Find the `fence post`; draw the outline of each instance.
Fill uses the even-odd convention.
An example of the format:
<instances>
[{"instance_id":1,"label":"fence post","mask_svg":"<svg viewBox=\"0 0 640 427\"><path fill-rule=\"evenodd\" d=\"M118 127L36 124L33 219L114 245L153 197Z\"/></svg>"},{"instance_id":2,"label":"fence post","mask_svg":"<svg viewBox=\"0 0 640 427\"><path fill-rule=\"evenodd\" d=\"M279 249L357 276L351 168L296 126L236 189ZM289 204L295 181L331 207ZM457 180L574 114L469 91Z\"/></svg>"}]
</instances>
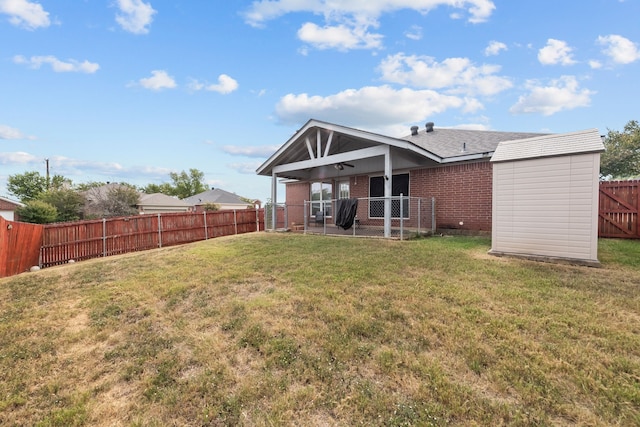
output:
<instances>
[{"instance_id":1,"label":"fence post","mask_svg":"<svg viewBox=\"0 0 640 427\"><path fill-rule=\"evenodd\" d=\"M205 233L205 240L208 240L208 232L207 223L206 210L203 210L204 229Z\"/></svg>"},{"instance_id":2,"label":"fence post","mask_svg":"<svg viewBox=\"0 0 640 427\"><path fill-rule=\"evenodd\" d=\"M325 235L327 234L326 225L326 216L327 218L326 211L326 202L323 200L321 204L323 215L322 217L323 221L323 235Z\"/></svg>"},{"instance_id":3,"label":"fence post","mask_svg":"<svg viewBox=\"0 0 640 427\"><path fill-rule=\"evenodd\" d=\"M305 235L308 229L308 213L307 202L305 199L303 202L303 212L304 230Z\"/></svg>"},{"instance_id":4,"label":"fence post","mask_svg":"<svg viewBox=\"0 0 640 427\"><path fill-rule=\"evenodd\" d=\"M256 231L258 232L260 231L259 224L260 226L259 219L259 209L257 208L255 208L256 218Z\"/></svg>"},{"instance_id":5,"label":"fence post","mask_svg":"<svg viewBox=\"0 0 640 427\"><path fill-rule=\"evenodd\" d=\"M104 217L102 220L102 231L103 251L103 257L105 257L107 256L106 251L106 220Z\"/></svg>"},{"instance_id":6,"label":"fence post","mask_svg":"<svg viewBox=\"0 0 640 427\"><path fill-rule=\"evenodd\" d=\"M400 201L400 240L403 240L404 220L403 209L403 195L401 192L399 197Z\"/></svg>"},{"instance_id":7,"label":"fence post","mask_svg":"<svg viewBox=\"0 0 640 427\"><path fill-rule=\"evenodd\" d=\"M288 220L288 207L285 203L284 206L284 221L283 228L286 229L288 228L289 221Z\"/></svg>"},{"instance_id":8,"label":"fence post","mask_svg":"<svg viewBox=\"0 0 640 427\"><path fill-rule=\"evenodd\" d=\"M233 210L234 218L234 229L236 236L238 233L237 214L237 213L236 209Z\"/></svg>"},{"instance_id":9,"label":"fence post","mask_svg":"<svg viewBox=\"0 0 640 427\"><path fill-rule=\"evenodd\" d=\"M418 210L417 221L418 219L417 230L419 236L421 233L421 213L422 215L421 208L421 198L418 198Z\"/></svg>"},{"instance_id":10,"label":"fence post","mask_svg":"<svg viewBox=\"0 0 640 427\"><path fill-rule=\"evenodd\" d=\"M158 244L161 249L162 247L162 243L161 218L161 214L159 213L157 214L158 222L158 236L159 240Z\"/></svg>"},{"instance_id":11,"label":"fence post","mask_svg":"<svg viewBox=\"0 0 640 427\"><path fill-rule=\"evenodd\" d=\"M432 233L435 233L436 229L436 223L435 204L435 197L432 197L431 200L431 207L432 227Z\"/></svg>"}]
</instances>

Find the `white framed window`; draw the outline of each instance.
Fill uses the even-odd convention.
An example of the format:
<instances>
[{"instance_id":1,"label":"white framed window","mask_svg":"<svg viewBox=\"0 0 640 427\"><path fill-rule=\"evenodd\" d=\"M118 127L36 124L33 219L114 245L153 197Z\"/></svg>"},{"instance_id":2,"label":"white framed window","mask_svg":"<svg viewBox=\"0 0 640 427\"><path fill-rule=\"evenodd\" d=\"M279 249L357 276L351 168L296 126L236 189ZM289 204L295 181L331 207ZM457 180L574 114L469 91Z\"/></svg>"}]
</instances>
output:
<instances>
[{"instance_id":1,"label":"white framed window","mask_svg":"<svg viewBox=\"0 0 640 427\"><path fill-rule=\"evenodd\" d=\"M350 184L348 180L346 181L341 181L337 182L338 193L337 196L338 199L346 199L350 198Z\"/></svg>"},{"instance_id":2,"label":"white framed window","mask_svg":"<svg viewBox=\"0 0 640 427\"><path fill-rule=\"evenodd\" d=\"M324 208L324 214L328 217L332 216L331 210L332 189L333 187L331 183L321 182L313 182L311 185L311 193L310 197L311 203L311 216L315 216L316 213Z\"/></svg>"}]
</instances>

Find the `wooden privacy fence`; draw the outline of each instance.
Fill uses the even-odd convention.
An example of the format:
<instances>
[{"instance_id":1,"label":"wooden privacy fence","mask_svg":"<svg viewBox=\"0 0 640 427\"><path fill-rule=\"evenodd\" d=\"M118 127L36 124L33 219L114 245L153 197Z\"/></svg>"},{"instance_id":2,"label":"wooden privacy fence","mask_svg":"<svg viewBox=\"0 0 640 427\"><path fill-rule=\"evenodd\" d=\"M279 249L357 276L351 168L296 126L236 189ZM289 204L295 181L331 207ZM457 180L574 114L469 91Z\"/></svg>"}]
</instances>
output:
<instances>
[{"instance_id":1,"label":"wooden privacy fence","mask_svg":"<svg viewBox=\"0 0 640 427\"><path fill-rule=\"evenodd\" d=\"M71 260L77 261L181 244L218 237L264 230L264 210L246 209L248 210L224 210L213 212L191 213L169 213L153 215L144 215L68 223L50 224L44 226L40 256L40 267L47 267L65 263Z\"/></svg>"},{"instance_id":2,"label":"wooden privacy fence","mask_svg":"<svg viewBox=\"0 0 640 427\"><path fill-rule=\"evenodd\" d=\"M599 237L622 238L640 238L639 212L640 210L640 180L631 180L627 181L608 181L600 183L599 198Z\"/></svg>"},{"instance_id":3,"label":"wooden privacy fence","mask_svg":"<svg viewBox=\"0 0 640 427\"><path fill-rule=\"evenodd\" d=\"M5 277L15 275L27 271L30 267L38 265L39 259L39 252L42 241L43 231L43 226L34 224L9 221L0 216L0 277Z\"/></svg>"}]
</instances>

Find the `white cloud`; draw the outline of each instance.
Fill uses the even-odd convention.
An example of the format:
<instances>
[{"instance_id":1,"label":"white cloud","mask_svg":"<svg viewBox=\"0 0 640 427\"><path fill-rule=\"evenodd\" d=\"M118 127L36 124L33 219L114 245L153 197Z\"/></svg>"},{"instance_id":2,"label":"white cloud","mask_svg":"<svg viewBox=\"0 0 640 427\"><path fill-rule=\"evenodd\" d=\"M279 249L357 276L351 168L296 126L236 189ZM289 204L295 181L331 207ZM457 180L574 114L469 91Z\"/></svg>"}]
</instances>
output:
<instances>
[{"instance_id":1,"label":"white cloud","mask_svg":"<svg viewBox=\"0 0 640 427\"><path fill-rule=\"evenodd\" d=\"M462 124L456 125L452 127L453 129L472 130L491 130L490 126L486 125L487 124L473 123L469 123L467 124Z\"/></svg>"},{"instance_id":2,"label":"white cloud","mask_svg":"<svg viewBox=\"0 0 640 427\"><path fill-rule=\"evenodd\" d=\"M146 3L141 0L117 0L116 4L121 13L116 13L116 22L126 31L136 34L146 34L150 31L148 27L151 23L153 19L153 15L157 13L153 8L150 3Z\"/></svg>"},{"instance_id":3,"label":"white cloud","mask_svg":"<svg viewBox=\"0 0 640 427\"><path fill-rule=\"evenodd\" d=\"M109 173L107 174L119 173L123 171L124 167L118 163L88 161L80 159L69 158L64 156L57 155L49 157L50 166L64 174L69 174L81 172L83 170L89 169L94 173Z\"/></svg>"},{"instance_id":4,"label":"white cloud","mask_svg":"<svg viewBox=\"0 0 640 427\"><path fill-rule=\"evenodd\" d=\"M484 52L485 56L495 56L499 54L502 50L508 50L507 45L504 43L496 41L491 41L487 47L486 47Z\"/></svg>"},{"instance_id":5,"label":"white cloud","mask_svg":"<svg viewBox=\"0 0 640 427\"><path fill-rule=\"evenodd\" d=\"M274 153L279 148L279 145L261 146L254 146L254 147L226 145L222 147L222 151L228 154L235 155L250 157L256 157L261 158L268 157Z\"/></svg>"},{"instance_id":6,"label":"white cloud","mask_svg":"<svg viewBox=\"0 0 640 427\"><path fill-rule=\"evenodd\" d=\"M31 30L41 27L48 27L50 24L49 13L44 10L42 6L38 3L31 2L27 0L0 0L0 13L9 15L11 24Z\"/></svg>"},{"instance_id":7,"label":"white cloud","mask_svg":"<svg viewBox=\"0 0 640 427\"><path fill-rule=\"evenodd\" d=\"M566 42L550 38L547 41L547 45L539 50L538 55L538 60L544 65L553 65L558 64L565 65L571 65L576 62L572 57L572 48L568 46Z\"/></svg>"},{"instance_id":8,"label":"white cloud","mask_svg":"<svg viewBox=\"0 0 640 427\"><path fill-rule=\"evenodd\" d=\"M11 140L20 140L24 139L33 140L37 138L30 136L24 135L19 129L13 128L6 125L0 125L0 139Z\"/></svg>"},{"instance_id":9,"label":"white cloud","mask_svg":"<svg viewBox=\"0 0 640 427\"><path fill-rule=\"evenodd\" d=\"M331 0L259 0L253 2L251 7L245 14L246 22L254 26L259 26L267 21L272 20L289 13L306 12L322 15L326 18L332 18L345 16L352 16L358 18L376 19L384 13L405 9L411 9L424 14L435 8L442 6L466 10L469 15L468 20L473 23L484 22L489 18L495 8L494 2L487 0L414 0L410 1L404 0L369 0L365 2L361 0L342 0L338 2Z\"/></svg>"},{"instance_id":10,"label":"white cloud","mask_svg":"<svg viewBox=\"0 0 640 427\"><path fill-rule=\"evenodd\" d=\"M343 51L354 49L376 49L381 48L382 35L378 34L369 33L366 26L350 27L345 25L329 26L320 27L313 23L305 23L298 31L298 35L299 39L314 46L319 49L335 49Z\"/></svg>"},{"instance_id":11,"label":"white cloud","mask_svg":"<svg viewBox=\"0 0 640 427\"><path fill-rule=\"evenodd\" d=\"M380 132L388 135L405 134L408 128L403 126L398 130L398 123L414 123L452 108L471 109L479 107L473 101L454 96L443 95L431 90L394 89L389 86L385 85L377 87L364 87L360 89L349 89L330 96L311 96L307 94L289 94L281 98L276 107L276 115L283 124L297 124L304 123L310 117L331 122L339 123Z\"/></svg>"},{"instance_id":12,"label":"white cloud","mask_svg":"<svg viewBox=\"0 0 640 427\"><path fill-rule=\"evenodd\" d=\"M32 164L41 163L44 159L41 157L37 157L31 154L24 152L0 152L0 164L7 165L12 165L17 164L21 165L26 164Z\"/></svg>"},{"instance_id":13,"label":"white cloud","mask_svg":"<svg viewBox=\"0 0 640 427\"><path fill-rule=\"evenodd\" d=\"M158 91L164 89L171 89L177 87L177 85L173 77L169 76L166 71L162 70L152 70L152 77L145 78L139 79L139 84L143 87L151 90Z\"/></svg>"},{"instance_id":14,"label":"white cloud","mask_svg":"<svg viewBox=\"0 0 640 427\"><path fill-rule=\"evenodd\" d=\"M16 55L13 59L14 63L26 65L34 69L39 69L44 64L49 64L54 72L80 72L90 74L94 73L99 70L100 66L96 63L92 63L86 60L81 62L73 59L70 59L65 62L60 60L54 56L32 56L31 58L27 58L21 55Z\"/></svg>"},{"instance_id":15,"label":"white cloud","mask_svg":"<svg viewBox=\"0 0 640 427\"><path fill-rule=\"evenodd\" d=\"M615 63L624 64L628 64L636 61L640 59L640 52L637 45L635 43L628 39L619 35L613 35L601 36L598 37L597 42L600 45L605 46L603 53L611 58Z\"/></svg>"},{"instance_id":16,"label":"white cloud","mask_svg":"<svg viewBox=\"0 0 640 427\"><path fill-rule=\"evenodd\" d=\"M410 39L413 40L417 41L422 39L423 37L423 32L422 27L416 25L412 25L409 30L405 31L405 36Z\"/></svg>"},{"instance_id":17,"label":"white cloud","mask_svg":"<svg viewBox=\"0 0 640 427\"><path fill-rule=\"evenodd\" d=\"M529 93L520 97L517 103L510 108L510 112L514 114L539 113L545 116L551 115L564 110L569 110L590 105L591 97L595 92L585 89L581 89L577 80L574 76L562 76L561 78L553 80L545 86L536 81L531 81L527 82L527 86Z\"/></svg>"},{"instance_id":18,"label":"white cloud","mask_svg":"<svg viewBox=\"0 0 640 427\"><path fill-rule=\"evenodd\" d=\"M590 68L594 69L598 69L602 68L602 63L596 60L590 60L589 63Z\"/></svg>"},{"instance_id":19,"label":"white cloud","mask_svg":"<svg viewBox=\"0 0 640 427\"><path fill-rule=\"evenodd\" d=\"M99 175L105 177L109 177L115 181L124 180L129 177L151 177L158 178L168 176L172 169L164 168L153 166L125 166L116 162L104 162L80 159L57 155L49 156L50 166L58 173L67 177L76 176L92 176ZM39 162L42 162L42 158L36 158L34 155L29 157L35 159Z\"/></svg>"},{"instance_id":20,"label":"white cloud","mask_svg":"<svg viewBox=\"0 0 640 427\"><path fill-rule=\"evenodd\" d=\"M217 92L223 94L228 94L238 89L239 86L237 81L231 77L225 74L221 74L218 78L218 84L210 84L202 83L197 80L192 80L189 84L189 88L195 91L204 90Z\"/></svg>"},{"instance_id":21,"label":"white cloud","mask_svg":"<svg viewBox=\"0 0 640 427\"><path fill-rule=\"evenodd\" d=\"M298 36L301 40L320 49L336 48L341 50L356 49L378 49L382 47L382 35L370 32L369 29L379 27L379 19L383 14L405 9L410 9L422 14L441 6L454 8L468 12L468 22L478 23L488 20L496 6L491 0L369 0L365 2L361 0L342 0L338 2L331 0L256 0L244 14L245 20L249 25L260 27L266 22L290 13L312 13L323 17L324 25L308 22L299 29ZM421 31L413 30L405 35L410 38L421 38Z\"/></svg>"},{"instance_id":22,"label":"white cloud","mask_svg":"<svg viewBox=\"0 0 640 427\"><path fill-rule=\"evenodd\" d=\"M255 175L257 169L261 166L261 162L249 162L245 163L233 163L227 164L227 167L236 171L241 174ZM269 155L273 154L272 151Z\"/></svg>"},{"instance_id":23,"label":"white cloud","mask_svg":"<svg viewBox=\"0 0 640 427\"><path fill-rule=\"evenodd\" d=\"M499 65L486 65L476 66L467 58L449 58L439 63L431 57L425 56L407 55L400 53L395 55L390 55L382 61L379 67L384 81L428 89L444 89L451 94L482 95L487 96L494 95L513 86L511 81L505 77L494 75L501 70Z\"/></svg>"}]
</instances>

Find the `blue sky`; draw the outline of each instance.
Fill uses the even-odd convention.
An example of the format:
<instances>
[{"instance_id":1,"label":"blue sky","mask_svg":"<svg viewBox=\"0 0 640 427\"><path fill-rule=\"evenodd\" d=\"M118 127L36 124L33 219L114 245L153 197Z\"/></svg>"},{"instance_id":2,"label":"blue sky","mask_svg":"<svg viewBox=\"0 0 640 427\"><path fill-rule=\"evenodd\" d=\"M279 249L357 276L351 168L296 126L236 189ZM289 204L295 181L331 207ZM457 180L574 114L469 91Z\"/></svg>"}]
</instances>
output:
<instances>
[{"instance_id":1,"label":"blue sky","mask_svg":"<svg viewBox=\"0 0 640 427\"><path fill-rule=\"evenodd\" d=\"M45 173L45 159L49 159L51 173L63 175L76 183L95 181L127 182L139 186L170 181L169 173L197 168L205 173L206 184L262 201L270 197L270 178L255 176L255 169L311 117L397 137L408 135L410 126L433 121L436 126L511 131L569 132L593 128L621 130L630 119L640 119L640 4L639 0L531 1L495 0L260 0L256 1L82 0L0 0L0 196L7 197L7 176L30 171Z\"/></svg>"}]
</instances>

